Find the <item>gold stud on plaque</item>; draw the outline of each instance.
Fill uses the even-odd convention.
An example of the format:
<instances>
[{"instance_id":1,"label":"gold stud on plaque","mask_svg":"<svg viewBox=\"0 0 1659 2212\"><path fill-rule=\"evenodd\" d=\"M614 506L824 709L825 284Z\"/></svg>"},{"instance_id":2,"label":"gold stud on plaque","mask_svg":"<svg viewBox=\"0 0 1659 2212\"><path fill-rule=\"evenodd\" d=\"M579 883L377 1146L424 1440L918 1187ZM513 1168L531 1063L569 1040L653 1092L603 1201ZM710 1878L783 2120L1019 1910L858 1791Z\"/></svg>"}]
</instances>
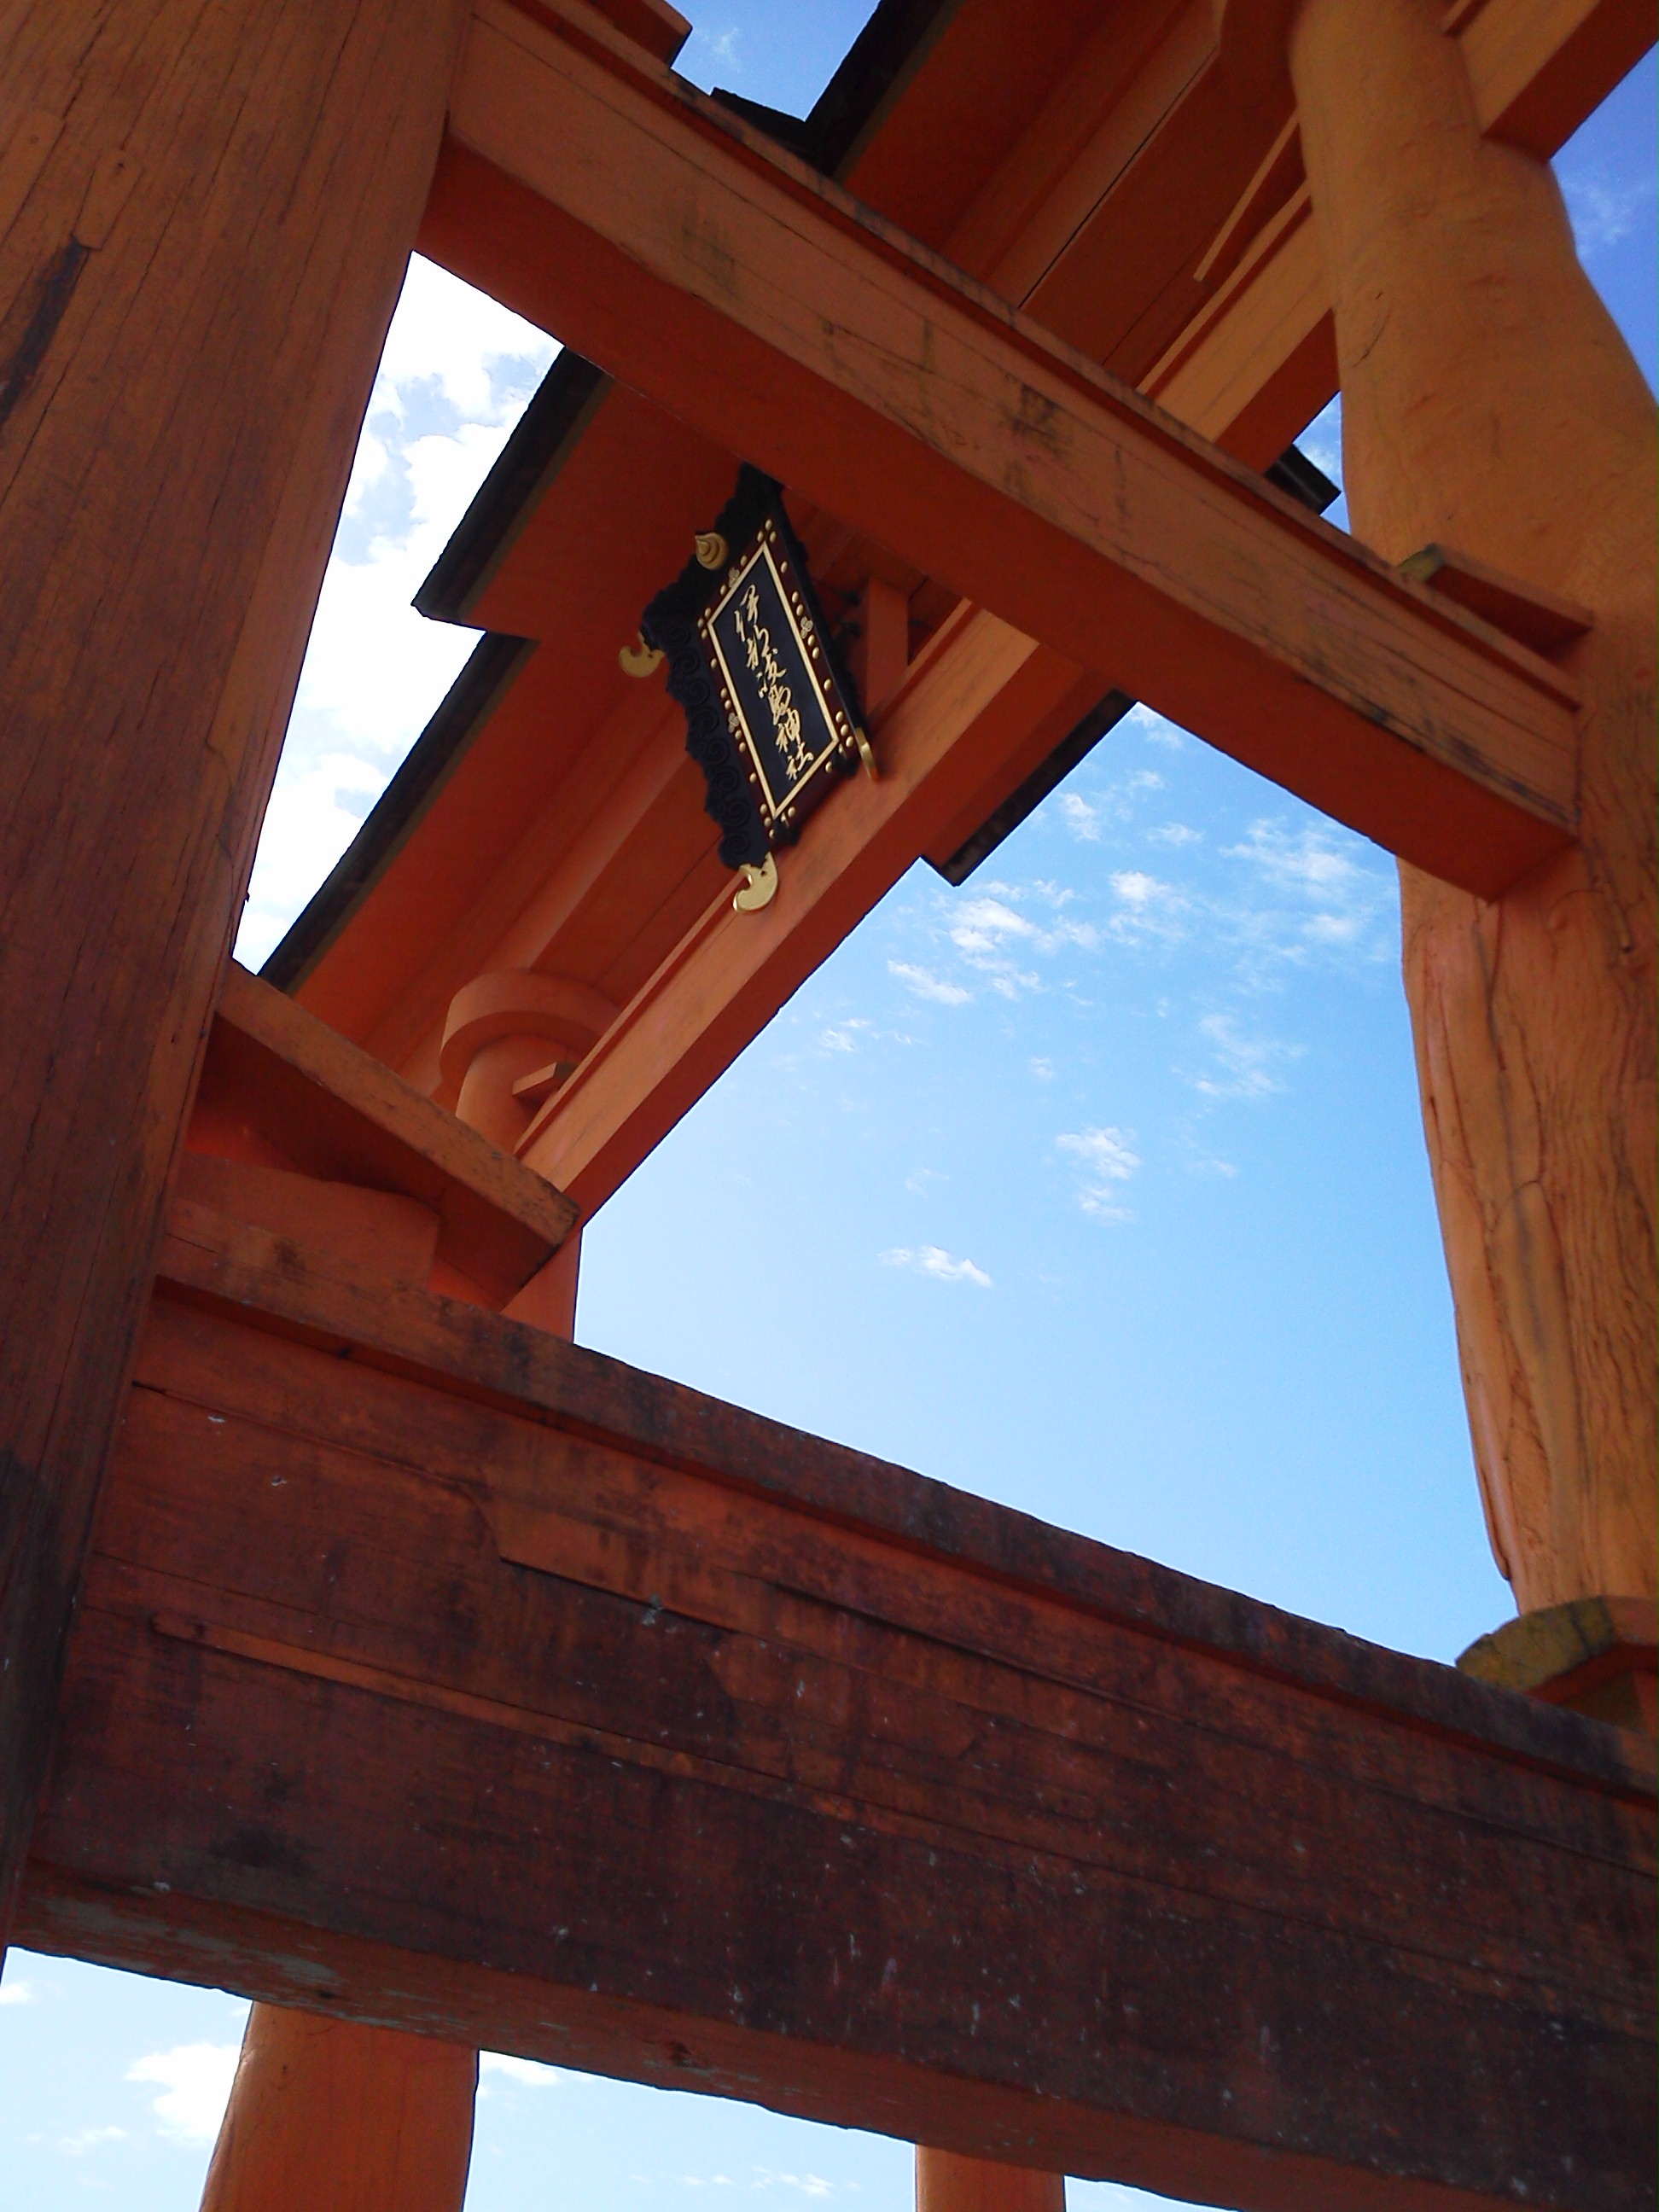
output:
<instances>
[{"instance_id":1,"label":"gold stud on plaque","mask_svg":"<svg viewBox=\"0 0 1659 2212\"><path fill-rule=\"evenodd\" d=\"M696 558L701 566L712 572L719 569L726 561L729 550L726 538L717 532L697 533L695 542Z\"/></svg>"},{"instance_id":2,"label":"gold stud on plaque","mask_svg":"<svg viewBox=\"0 0 1659 2212\"><path fill-rule=\"evenodd\" d=\"M635 645L626 646L619 650L618 661L623 672L633 678L643 678L650 676L665 658L662 650L647 646L641 633L638 633Z\"/></svg>"}]
</instances>

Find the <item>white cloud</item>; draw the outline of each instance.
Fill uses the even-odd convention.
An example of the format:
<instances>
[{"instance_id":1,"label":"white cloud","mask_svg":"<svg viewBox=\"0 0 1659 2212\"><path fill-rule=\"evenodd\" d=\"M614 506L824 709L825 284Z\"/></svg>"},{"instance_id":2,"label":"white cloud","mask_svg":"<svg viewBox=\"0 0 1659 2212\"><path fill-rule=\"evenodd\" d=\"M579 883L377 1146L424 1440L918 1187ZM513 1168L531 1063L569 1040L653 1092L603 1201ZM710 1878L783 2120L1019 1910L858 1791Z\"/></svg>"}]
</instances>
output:
<instances>
[{"instance_id":1,"label":"white cloud","mask_svg":"<svg viewBox=\"0 0 1659 2212\"><path fill-rule=\"evenodd\" d=\"M1194 1079L1194 1087L1206 1096L1219 1099L1256 1100L1283 1090L1284 1084L1272 1071L1278 1063L1301 1056L1303 1048L1267 1038L1244 1035L1233 1015L1218 1013L1205 1017L1198 1025L1216 1061L1215 1072Z\"/></svg>"},{"instance_id":2,"label":"white cloud","mask_svg":"<svg viewBox=\"0 0 1659 2212\"><path fill-rule=\"evenodd\" d=\"M1173 886L1143 870L1115 871L1109 880L1118 907L1107 925L1112 936L1120 942L1141 943L1154 940L1174 943L1187 936L1190 901Z\"/></svg>"},{"instance_id":3,"label":"white cloud","mask_svg":"<svg viewBox=\"0 0 1659 2212\"><path fill-rule=\"evenodd\" d=\"M1098 809L1079 795L1069 793L1062 797L1060 802L1060 815L1067 828L1082 842L1097 842L1102 834Z\"/></svg>"},{"instance_id":4,"label":"white cloud","mask_svg":"<svg viewBox=\"0 0 1659 2212\"><path fill-rule=\"evenodd\" d=\"M1265 884L1317 909L1301 926L1303 935L1329 945L1351 945L1360 938L1395 890L1389 875L1370 862L1370 848L1347 830L1338 830L1335 823L1304 823L1290 830L1277 817L1253 823L1243 843L1228 847L1229 860L1247 860Z\"/></svg>"},{"instance_id":5,"label":"white cloud","mask_svg":"<svg viewBox=\"0 0 1659 2212\"><path fill-rule=\"evenodd\" d=\"M1068 889L1041 881L1021 891L1003 884L988 885L986 894L946 906L947 936L966 964L986 975L993 989L1008 999L1040 986L1040 974L1014 957L1049 957L1064 949L1094 950L1099 936L1093 925L1058 918L1046 927L1010 902L1036 896L1058 913L1074 896Z\"/></svg>"},{"instance_id":6,"label":"white cloud","mask_svg":"<svg viewBox=\"0 0 1659 2212\"><path fill-rule=\"evenodd\" d=\"M1150 841L1175 848L1182 848L1201 842L1204 833L1180 822L1171 822L1149 832Z\"/></svg>"},{"instance_id":7,"label":"white cloud","mask_svg":"<svg viewBox=\"0 0 1659 2212\"><path fill-rule=\"evenodd\" d=\"M740 54L742 40L740 28L733 24L718 33L699 27L693 28L687 44L697 50L696 58L706 69L709 64L717 64L729 74L740 76L744 72Z\"/></svg>"},{"instance_id":8,"label":"white cloud","mask_svg":"<svg viewBox=\"0 0 1659 2212\"><path fill-rule=\"evenodd\" d=\"M387 337L368 411L370 420L386 411L401 419L415 388L430 382L465 419L500 422L514 410L503 385L512 386L501 367L508 362L526 365L517 386L538 380L557 350L556 342L540 329L432 263L416 256L411 261Z\"/></svg>"},{"instance_id":9,"label":"white cloud","mask_svg":"<svg viewBox=\"0 0 1659 2212\"><path fill-rule=\"evenodd\" d=\"M35 1990L33 1984L26 1979L8 1980L0 1986L0 2006L23 2006L36 2002Z\"/></svg>"},{"instance_id":10,"label":"white cloud","mask_svg":"<svg viewBox=\"0 0 1659 2212\"><path fill-rule=\"evenodd\" d=\"M1052 1060L1045 1057L1033 1057L1029 1063L1030 1073L1039 1081L1047 1082L1054 1079L1055 1071Z\"/></svg>"},{"instance_id":11,"label":"white cloud","mask_svg":"<svg viewBox=\"0 0 1659 2212\"><path fill-rule=\"evenodd\" d=\"M412 261L391 328L356 457L341 532L328 563L271 806L264 828L238 954L258 965L343 850L393 768L423 727L477 641L474 632L420 617L410 605L558 349L543 331L418 257Z\"/></svg>"},{"instance_id":12,"label":"white cloud","mask_svg":"<svg viewBox=\"0 0 1659 2212\"><path fill-rule=\"evenodd\" d=\"M162 2094L155 2099L154 2109L163 2135L181 2142L210 2142L217 2133L237 2067L240 2045L199 2042L143 2056L127 2069L127 2081L161 2086Z\"/></svg>"},{"instance_id":13,"label":"white cloud","mask_svg":"<svg viewBox=\"0 0 1659 2212\"><path fill-rule=\"evenodd\" d=\"M82 2156L88 2151L127 2138L127 2131L118 2125L87 2126L72 2135L59 2138L58 2147L59 2152L70 2156Z\"/></svg>"},{"instance_id":14,"label":"white cloud","mask_svg":"<svg viewBox=\"0 0 1659 2212\"><path fill-rule=\"evenodd\" d=\"M990 1276L969 1259L957 1259L940 1248L927 1245L918 1248L896 1248L878 1255L880 1265L912 1270L937 1280L952 1283L965 1282L983 1289L994 1286Z\"/></svg>"},{"instance_id":15,"label":"white cloud","mask_svg":"<svg viewBox=\"0 0 1659 2212\"><path fill-rule=\"evenodd\" d=\"M1615 179L1601 169L1564 173L1561 181L1577 246L1581 257L1589 262L1630 236L1640 222L1659 185L1652 173Z\"/></svg>"},{"instance_id":16,"label":"white cloud","mask_svg":"<svg viewBox=\"0 0 1659 2212\"><path fill-rule=\"evenodd\" d=\"M550 2065L507 2054L483 2051L479 2057L480 2075L498 2075L518 2083L537 2087L548 2087L560 2082L563 2077L560 2069Z\"/></svg>"},{"instance_id":17,"label":"white cloud","mask_svg":"<svg viewBox=\"0 0 1659 2212\"><path fill-rule=\"evenodd\" d=\"M1128 1182L1144 1164L1133 1148L1133 1133L1112 1127L1096 1127L1056 1137L1056 1149L1076 1162L1079 1172L1077 1201L1083 1212L1098 1219L1120 1223L1133 1218L1121 1202L1121 1186Z\"/></svg>"},{"instance_id":18,"label":"white cloud","mask_svg":"<svg viewBox=\"0 0 1659 2212\"><path fill-rule=\"evenodd\" d=\"M1147 739L1172 750L1182 750L1186 741L1183 733L1165 718L1144 704L1137 703L1124 715L1121 727L1138 732Z\"/></svg>"},{"instance_id":19,"label":"white cloud","mask_svg":"<svg viewBox=\"0 0 1659 2212\"><path fill-rule=\"evenodd\" d=\"M817 1042L821 1050L850 1054L856 1050L861 1034L872 1030L872 1023L861 1018L850 1018L841 1024L827 1027L819 1033Z\"/></svg>"},{"instance_id":20,"label":"white cloud","mask_svg":"<svg viewBox=\"0 0 1659 2212\"><path fill-rule=\"evenodd\" d=\"M972 994L963 987L939 979L926 968L890 960L887 963L889 971L920 998L945 1005L962 1005L971 1000Z\"/></svg>"}]
</instances>

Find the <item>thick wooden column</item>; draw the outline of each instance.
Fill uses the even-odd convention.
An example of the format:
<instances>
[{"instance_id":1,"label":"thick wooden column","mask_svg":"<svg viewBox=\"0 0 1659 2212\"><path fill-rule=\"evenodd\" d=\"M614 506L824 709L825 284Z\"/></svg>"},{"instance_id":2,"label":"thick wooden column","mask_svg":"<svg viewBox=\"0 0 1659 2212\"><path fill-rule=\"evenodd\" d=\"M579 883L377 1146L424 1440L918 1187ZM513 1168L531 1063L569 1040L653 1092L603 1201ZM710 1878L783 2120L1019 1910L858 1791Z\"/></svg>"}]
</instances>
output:
<instances>
[{"instance_id":1,"label":"thick wooden column","mask_svg":"<svg viewBox=\"0 0 1659 2212\"><path fill-rule=\"evenodd\" d=\"M1651 1595L1655 1578L1655 410L1639 370L1579 264L1559 191L1546 166L1481 137L1461 50L1439 32L1440 0L1305 0L1291 33L1291 57L1313 201L1334 288L1350 514L1357 535L1396 562L1437 541L1590 609L1595 627L1563 657L1585 686L1576 780L1581 840L1490 903L1402 866L1405 963L1430 1152L1455 1301L1464 1384L1494 1551L1524 1610L1589 1595Z\"/></svg>"},{"instance_id":2,"label":"thick wooden column","mask_svg":"<svg viewBox=\"0 0 1659 2212\"><path fill-rule=\"evenodd\" d=\"M202 2212L460 2212L471 2154L477 2052L434 2039L258 2003L252 2008L230 2101L205 2185Z\"/></svg>"},{"instance_id":3,"label":"thick wooden column","mask_svg":"<svg viewBox=\"0 0 1659 2212\"><path fill-rule=\"evenodd\" d=\"M915 2175L915 2212L1065 2212L1065 2180L1060 2175L979 2160L941 2149L917 2146Z\"/></svg>"},{"instance_id":4,"label":"thick wooden column","mask_svg":"<svg viewBox=\"0 0 1659 2212\"><path fill-rule=\"evenodd\" d=\"M164 1186L240 902L362 416L435 159L461 12L453 0L24 0L8 10L0 197L0 1021L8 1065L0 1107L0 1938L27 1840L94 1504L148 1287Z\"/></svg>"}]
</instances>

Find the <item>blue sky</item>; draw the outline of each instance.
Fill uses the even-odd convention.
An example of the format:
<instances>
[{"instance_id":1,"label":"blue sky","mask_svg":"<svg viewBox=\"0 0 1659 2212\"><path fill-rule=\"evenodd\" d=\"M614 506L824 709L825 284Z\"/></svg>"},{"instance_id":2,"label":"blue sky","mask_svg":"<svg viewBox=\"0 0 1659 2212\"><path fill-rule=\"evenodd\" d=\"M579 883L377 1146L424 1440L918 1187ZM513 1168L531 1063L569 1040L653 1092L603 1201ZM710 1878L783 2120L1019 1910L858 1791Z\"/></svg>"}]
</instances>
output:
<instances>
[{"instance_id":1,"label":"blue sky","mask_svg":"<svg viewBox=\"0 0 1659 2212\"><path fill-rule=\"evenodd\" d=\"M1481 1529L1413 1078L1391 862L1190 737L1137 714L957 892L917 866L613 1200L586 1236L579 1336L605 1351L1190 1571L1393 1645L1446 1660L1511 1609ZM465 655L471 637L422 623L406 605L552 355L542 335L417 264L377 386L257 871L240 950L257 963L331 864ZM14 1953L0 1987L0 2170L7 2212L47 2212L103 2197L131 2212L188 2212L196 2201L246 2009L233 1998ZM484 2070L468 2212L603 2212L750 2203L908 2212L907 2147L728 2105L496 2061ZM1586 262L1653 380L1656 371L1655 63L1650 56L1558 162ZM808 105L863 20L858 0L787 9L753 0L710 14L682 58L689 74L798 111ZM760 1163L794 1166L789 1218L760 1202ZM1125 2189L1073 2185L1080 2212L1152 2203ZM1304 442L1335 474L1340 433L1332 410ZM823 1354L799 1358L804 1318Z\"/></svg>"}]
</instances>

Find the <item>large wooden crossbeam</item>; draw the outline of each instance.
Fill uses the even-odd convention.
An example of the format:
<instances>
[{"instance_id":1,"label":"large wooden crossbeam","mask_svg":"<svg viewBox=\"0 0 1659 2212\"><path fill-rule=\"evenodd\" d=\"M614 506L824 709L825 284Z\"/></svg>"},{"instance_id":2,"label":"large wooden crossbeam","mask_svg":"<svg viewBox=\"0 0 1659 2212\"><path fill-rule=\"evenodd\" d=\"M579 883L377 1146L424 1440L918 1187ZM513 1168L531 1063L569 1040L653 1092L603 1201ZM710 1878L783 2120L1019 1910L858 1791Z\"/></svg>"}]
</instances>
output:
<instances>
[{"instance_id":1,"label":"large wooden crossbeam","mask_svg":"<svg viewBox=\"0 0 1659 2212\"><path fill-rule=\"evenodd\" d=\"M1646 2203L1652 2023L1652 1759L1639 1740L1297 1620L520 1328L185 1205L176 1210L103 1512L17 1932L34 1946L1016 2160L1252 2208L1548 2207L1628 2212Z\"/></svg>"},{"instance_id":2,"label":"large wooden crossbeam","mask_svg":"<svg viewBox=\"0 0 1659 2212\"><path fill-rule=\"evenodd\" d=\"M1558 670L1419 590L687 87L574 0L522 11L504 0L477 0L422 248L538 320L722 444L744 453L1043 643L1113 680L1357 829L1449 880L1492 896L1571 835L1572 689Z\"/></svg>"}]
</instances>

